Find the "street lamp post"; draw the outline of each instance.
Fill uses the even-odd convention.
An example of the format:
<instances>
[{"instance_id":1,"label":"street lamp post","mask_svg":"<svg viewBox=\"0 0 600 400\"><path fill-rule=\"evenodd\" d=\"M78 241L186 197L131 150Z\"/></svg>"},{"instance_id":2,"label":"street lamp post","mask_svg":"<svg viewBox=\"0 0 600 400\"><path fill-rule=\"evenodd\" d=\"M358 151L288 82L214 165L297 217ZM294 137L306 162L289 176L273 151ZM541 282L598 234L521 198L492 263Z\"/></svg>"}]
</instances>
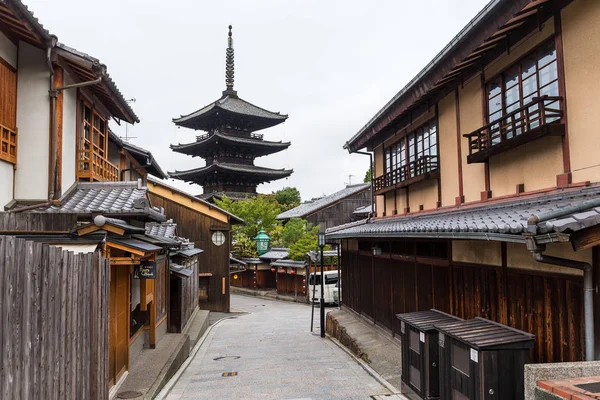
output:
<instances>
[{"instance_id":1,"label":"street lamp post","mask_svg":"<svg viewBox=\"0 0 600 400\"><path fill-rule=\"evenodd\" d=\"M325 234L321 231L318 235L318 244L320 248L320 256L321 278L321 282L320 305L320 327L321 325L320 335L323 339L325 336L325 313L324 290L324 272L323 249L325 245Z\"/></svg>"}]
</instances>

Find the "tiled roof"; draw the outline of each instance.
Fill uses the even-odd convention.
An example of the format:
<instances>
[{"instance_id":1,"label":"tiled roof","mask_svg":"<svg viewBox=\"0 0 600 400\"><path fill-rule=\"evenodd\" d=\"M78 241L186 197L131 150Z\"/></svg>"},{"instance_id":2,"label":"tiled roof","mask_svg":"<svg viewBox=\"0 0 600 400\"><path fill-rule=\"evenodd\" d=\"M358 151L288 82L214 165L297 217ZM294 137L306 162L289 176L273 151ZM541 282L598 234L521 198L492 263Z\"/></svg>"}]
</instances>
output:
<instances>
[{"instance_id":1,"label":"tiled roof","mask_svg":"<svg viewBox=\"0 0 600 400\"><path fill-rule=\"evenodd\" d=\"M368 205L370 206L359 207L352 213L354 214L367 214L373 212L373 207L372 205Z\"/></svg>"},{"instance_id":2,"label":"tiled roof","mask_svg":"<svg viewBox=\"0 0 600 400\"><path fill-rule=\"evenodd\" d=\"M171 220L168 221L160 223L153 222L149 222L145 224L145 232L146 234L158 237L174 238L176 237L175 233L178 225Z\"/></svg>"},{"instance_id":3,"label":"tiled roof","mask_svg":"<svg viewBox=\"0 0 600 400\"><path fill-rule=\"evenodd\" d=\"M271 266L280 267L302 268L306 267L306 263L305 261L285 260L278 260L270 264Z\"/></svg>"},{"instance_id":4,"label":"tiled roof","mask_svg":"<svg viewBox=\"0 0 600 400\"><path fill-rule=\"evenodd\" d=\"M194 181L194 178L203 176L219 171L237 174L247 175L246 174L263 176L267 181L271 179L278 179L286 177L292 174L294 170L278 169L274 169L250 165L227 163L213 163L213 164L203 167L185 171L168 172L171 178L182 179L186 181Z\"/></svg>"},{"instance_id":5,"label":"tiled roof","mask_svg":"<svg viewBox=\"0 0 600 400\"><path fill-rule=\"evenodd\" d=\"M244 192L213 192L211 193L205 193L195 196L198 198L203 200L208 201L213 198L222 199L225 195L228 199L236 201L243 200L248 198L252 198L256 196L256 194Z\"/></svg>"},{"instance_id":6,"label":"tiled roof","mask_svg":"<svg viewBox=\"0 0 600 400\"><path fill-rule=\"evenodd\" d=\"M313 263L319 261L320 261L320 251L314 251L310 250L312 251L307 252L307 255ZM323 250L323 255L324 261L326 261L328 257L337 257L338 255L337 250L325 250L324 252Z\"/></svg>"},{"instance_id":7,"label":"tiled roof","mask_svg":"<svg viewBox=\"0 0 600 400\"><path fill-rule=\"evenodd\" d=\"M301 204L297 207L282 213L277 216L279 220L297 217L304 217L313 213L323 208L333 204L345 198L370 188L372 184L368 183L362 183L364 184L350 185L337 192L314 201L306 202Z\"/></svg>"},{"instance_id":8,"label":"tiled roof","mask_svg":"<svg viewBox=\"0 0 600 400\"><path fill-rule=\"evenodd\" d=\"M147 195L147 187L138 186L138 182L78 182L65 193L58 206L54 205L35 210L39 212L64 213L91 214L96 213L106 216L118 217L124 215L133 215L148 216L157 221L165 221L165 216L161 212L151 207Z\"/></svg>"},{"instance_id":9,"label":"tiled roof","mask_svg":"<svg viewBox=\"0 0 600 400\"><path fill-rule=\"evenodd\" d=\"M263 259L278 260L286 258L289 256L289 248L272 248L267 252L259 257L259 258Z\"/></svg>"},{"instance_id":10,"label":"tiled roof","mask_svg":"<svg viewBox=\"0 0 600 400\"><path fill-rule=\"evenodd\" d=\"M109 140L115 143L119 149L123 149L127 150L138 163L143 166L149 164L149 166L144 168L148 171L147 172L162 179L168 178L168 176L159 165L153 156L151 152L140 147L124 141L109 128Z\"/></svg>"},{"instance_id":11,"label":"tiled roof","mask_svg":"<svg viewBox=\"0 0 600 400\"><path fill-rule=\"evenodd\" d=\"M267 121L257 127L260 129L276 125L286 120L289 116L274 112L269 111L254 105L236 96L226 95L218 100L190 114L173 119L173 122L177 125L194 129L210 130L206 120L220 111L240 116L245 116L259 119Z\"/></svg>"},{"instance_id":12,"label":"tiled roof","mask_svg":"<svg viewBox=\"0 0 600 400\"><path fill-rule=\"evenodd\" d=\"M184 144L170 145L171 149L177 152L190 155L195 154L203 149L210 148L218 141L221 144L236 146L243 146L249 148L253 148L253 153L259 156L275 153L285 149L290 146L291 142L273 141L267 141L260 139L248 137L240 137L224 134L218 131L211 134L198 137L196 142Z\"/></svg>"},{"instance_id":13,"label":"tiled roof","mask_svg":"<svg viewBox=\"0 0 600 400\"><path fill-rule=\"evenodd\" d=\"M163 181L152 177L148 177L148 181L158 186L161 186L167 188L173 192L189 198L189 199L203 203L213 209L217 210L222 213L229 216L232 224L241 223L245 223L244 220L225 210L213 204L209 203L205 200L196 196L194 196L182 190L176 188L167 184Z\"/></svg>"},{"instance_id":14,"label":"tiled roof","mask_svg":"<svg viewBox=\"0 0 600 400\"><path fill-rule=\"evenodd\" d=\"M455 209L373 221L365 220L328 229L327 234L329 239L356 237L437 237L474 238L524 242L522 234L527 233L542 235L576 231L600 223L600 185L576 190L570 189L544 195L532 196L515 200L487 204L483 206L467 206Z\"/></svg>"}]
</instances>

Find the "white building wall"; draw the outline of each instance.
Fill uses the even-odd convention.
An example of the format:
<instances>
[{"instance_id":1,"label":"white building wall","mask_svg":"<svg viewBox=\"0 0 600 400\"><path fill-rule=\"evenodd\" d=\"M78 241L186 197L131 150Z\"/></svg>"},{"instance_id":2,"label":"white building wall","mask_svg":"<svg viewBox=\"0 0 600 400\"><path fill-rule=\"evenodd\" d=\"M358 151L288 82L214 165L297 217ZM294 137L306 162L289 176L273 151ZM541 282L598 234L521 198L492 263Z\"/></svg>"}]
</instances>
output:
<instances>
[{"instance_id":1,"label":"white building wall","mask_svg":"<svg viewBox=\"0 0 600 400\"><path fill-rule=\"evenodd\" d=\"M49 123L50 104L48 91L49 87L49 74L44 51L21 41L19 44L18 65L17 102L18 152L18 163L16 171L15 194L15 199L39 200L46 199L48 195L49 131Z\"/></svg>"},{"instance_id":2,"label":"white building wall","mask_svg":"<svg viewBox=\"0 0 600 400\"><path fill-rule=\"evenodd\" d=\"M63 133L62 156L62 188L63 194L76 181L76 159L77 137L77 89L68 89L63 92ZM75 83L65 72L64 79L64 84L69 85Z\"/></svg>"},{"instance_id":3,"label":"white building wall","mask_svg":"<svg viewBox=\"0 0 600 400\"><path fill-rule=\"evenodd\" d=\"M15 68L17 68L17 46L11 41L2 33L0 31L0 57L6 61Z\"/></svg>"},{"instance_id":4,"label":"white building wall","mask_svg":"<svg viewBox=\"0 0 600 400\"><path fill-rule=\"evenodd\" d=\"M13 190L13 164L0 160L0 212L4 210L4 206L12 200Z\"/></svg>"}]
</instances>

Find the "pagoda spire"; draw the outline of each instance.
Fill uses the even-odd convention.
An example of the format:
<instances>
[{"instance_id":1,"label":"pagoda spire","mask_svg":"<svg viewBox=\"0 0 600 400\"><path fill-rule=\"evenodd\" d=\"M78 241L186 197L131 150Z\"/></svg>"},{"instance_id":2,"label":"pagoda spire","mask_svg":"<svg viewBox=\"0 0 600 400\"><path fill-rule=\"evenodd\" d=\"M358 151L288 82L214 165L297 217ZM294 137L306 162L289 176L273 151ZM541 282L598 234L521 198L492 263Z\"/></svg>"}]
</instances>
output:
<instances>
[{"instance_id":1,"label":"pagoda spire","mask_svg":"<svg viewBox=\"0 0 600 400\"><path fill-rule=\"evenodd\" d=\"M228 46L226 50L226 89L223 93L224 96L229 95L237 96L237 93L234 89L234 53L232 33L232 25L229 25L228 42Z\"/></svg>"}]
</instances>

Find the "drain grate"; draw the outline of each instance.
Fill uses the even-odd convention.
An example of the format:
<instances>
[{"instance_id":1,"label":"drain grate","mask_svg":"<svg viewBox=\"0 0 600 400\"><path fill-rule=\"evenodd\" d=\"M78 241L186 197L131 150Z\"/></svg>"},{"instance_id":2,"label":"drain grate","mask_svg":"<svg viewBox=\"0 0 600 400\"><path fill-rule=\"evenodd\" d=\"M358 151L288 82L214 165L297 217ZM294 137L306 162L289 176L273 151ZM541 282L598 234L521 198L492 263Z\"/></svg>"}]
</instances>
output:
<instances>
[{"instance_id":1,"label":"drain grate","mask_svg":"<svg viewBox=\"0 0 600 400\"><path fill-rule=\"evenodd\" d=\"M142 396L143 395L141 392L137 391L124 391L117 394L117 399L134 399Z\"/></svg>"},{"instance_id":2,"label":"drain grate","mask_svg":"<svg viewBox=\"0 0 600 400\"><path fill-rule=\"evenodd\" d=\"M581 384L573 385L576 387L584 390L591 393L599 393L600 391L600 382L593 382L591 383Z\"/></svg>"},{"instance_id":3,"label":"drain grate","mask_svg":"<svg viewBox=\"0 0 600 400\"><path fill-rule=\"evenodd\" d=\"M235 360L240 358L240 356L222 356L212 359L215 361L219 361L229 359Z\"/></svg>"},{"instance_id":4,"label":"drain grate","mask_svg":"<svg viewBox=\"0 0 600 400\"><path fill-rule=\"evenodd\" d=\"M236 372L225 372L221 375L224 377L238 376L237 375L238 373Z\"/></svg>"}]
</instances>

